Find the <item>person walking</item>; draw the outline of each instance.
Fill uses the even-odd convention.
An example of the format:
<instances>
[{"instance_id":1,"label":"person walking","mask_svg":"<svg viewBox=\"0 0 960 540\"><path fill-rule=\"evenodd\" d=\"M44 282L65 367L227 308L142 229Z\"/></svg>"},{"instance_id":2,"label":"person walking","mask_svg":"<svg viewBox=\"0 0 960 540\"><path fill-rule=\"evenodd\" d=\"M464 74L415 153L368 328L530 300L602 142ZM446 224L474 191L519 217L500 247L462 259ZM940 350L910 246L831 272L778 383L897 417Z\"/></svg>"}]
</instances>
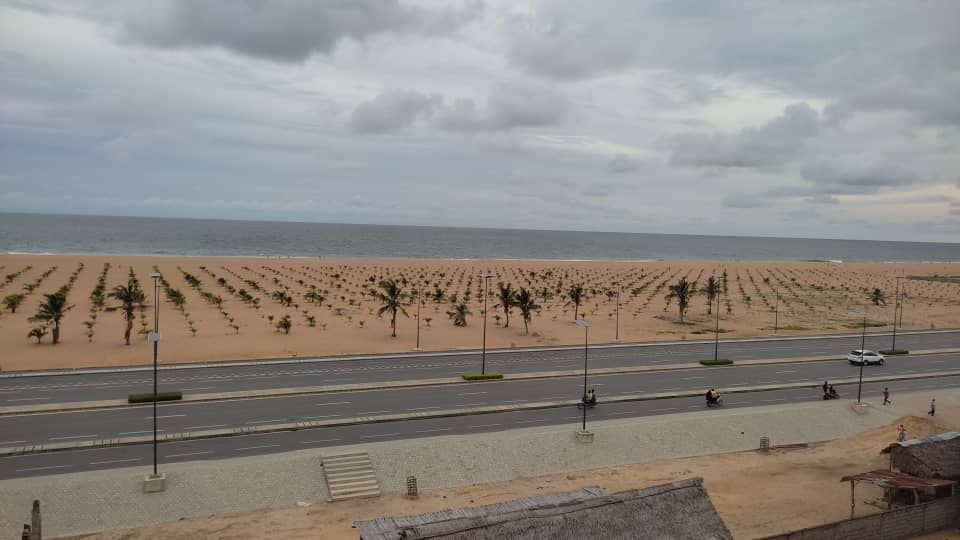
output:
<instances>
[{"instance_id":1,"label":"person walking","mask_svg":"<svg viewBox=\"0 0 960 540\"><path fill-rule=\"evenodd\" d=\"M883 405L887 405L891 403L889 399L890 392L889 391L888 387L884 387L883 392Z\"/></svg>"},{"instance_id":2,"label":"person walking","mask_svg":"<svg viewBox=\"0 0 960 540\"><path fill-rule=\"evenodd\" d=\"M906 438L906 432L905 428L903 424L901 424L898 429L898 433L897 438L898 442L903 442Z\"/></svg>"},{"instance_id":3,"label":"person walking","mask_svg":"<svg viewBox=\"0 0 960 540\"><path fill-rule=\"evenodd\" d=\"M935 398L931 400L930 404L930 408L928 412L929 417L930 416L934 416L935 414L936 406L936 402Z\"/></svg>"},{"instance_id":4,"label":"person walking","mask_svg":"<svg viewBox=\"0 0 960 540\"><path fill-rule=\"evenodd\" d=\"M828 390L828 382L829 381L825 380L822 386L823 392L825 394L827 394Z\"/></svg>"}]
</instances>

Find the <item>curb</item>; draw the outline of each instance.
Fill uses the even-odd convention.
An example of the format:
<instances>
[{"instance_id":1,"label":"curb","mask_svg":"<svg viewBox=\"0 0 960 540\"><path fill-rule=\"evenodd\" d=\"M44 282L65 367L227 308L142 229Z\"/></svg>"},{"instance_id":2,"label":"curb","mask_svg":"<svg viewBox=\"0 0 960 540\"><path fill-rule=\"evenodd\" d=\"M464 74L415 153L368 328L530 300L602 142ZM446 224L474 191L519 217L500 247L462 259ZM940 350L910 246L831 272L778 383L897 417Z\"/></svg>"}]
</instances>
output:
<instances>
[{"instance_id":1,"label":"curb","mask_svg":"<svg viewBox=\"0 0 960 540\"><path fill-rule=\"evenodd\" d=\"M505 382L581 376L582 370L564 370L508 374L501 379L485 381L466 381L459 377L335 385L281 388L188 395L178 401L158 402L159 406L178 404L297 396L301 395L398 389L459 384L471 384L495 382ZM605 375L714 369L734 369L741 367L836 361L846 360L832 355L823 356L759 360L744 360L731 365L705 366L698 363L681 363L662 366L649 366L602 368L590 370L590 375ZM130 407L152 406L152 402L132 404L123 399L0 407L0 416L125 408ZM940 349L911 352L907 357L960 353L960 349Z\"/></svg>"},{"instance_id":2,"label":"curb","mask_svg":"<svg viewBox=\"0 0 960 540\"><path fill-rule=\"evenodd\" d=\"M342 356L293 358L283 357L252 360L225 360L209 362L170 364L158 367L159 371L198 369L304 364L350 361L358 361L461 356L480 354L479 349L427 352L413 354L409 353L382 353L366 355L346 355ZM6 379L51 376L126 373L152 371L152 366L129 366L114 368L83 368L37 371L0 372L0 379ZM804 341L851 338L861 335L858 333L811 335L806 336L748 337L737 339L720 340L719 344L753 343L758 342ZM713 344L712 340L688 340L682 341L612 343L594 344L591 349L608 349L643 348L661 346L696 345ZM579 350L578 345L565 345L553 347L542 347L491 349L486 350L487 355L539 352ZM898 331L898 335L916 335L960 333L960 329ZM888 331L867 333L871 338L893 335Z\"/></svg>"},{"instance_id":3,"label":"curb","mask_svg":"<svg viewBox=\"0 0 960 540\"><path fill-rule=\"evenodd\" d=\"M157 437L158 442L195 440L334 427L407 421L411 420L479 415L566 407L577 405L577 400L559 401L490 406L374 416L283 423L189 432L165 433ZM60 451L135 445L153 442L151 436L138 436L113 439L106 439L0 448L0 457L56 452ZM703 396L702 390L622 395L605 399L603 403L612 403ZM799 383L759 385L744 387L724 388L724 394L738 394L765 391L820 387L819 382L797 382ZM960 376L960 371L946 371L913 375L866 377L861 382L867 383ZM859 379L851 377L835 381L833 385L847 385L857 383Z\"/></svg>"}]
</instances>

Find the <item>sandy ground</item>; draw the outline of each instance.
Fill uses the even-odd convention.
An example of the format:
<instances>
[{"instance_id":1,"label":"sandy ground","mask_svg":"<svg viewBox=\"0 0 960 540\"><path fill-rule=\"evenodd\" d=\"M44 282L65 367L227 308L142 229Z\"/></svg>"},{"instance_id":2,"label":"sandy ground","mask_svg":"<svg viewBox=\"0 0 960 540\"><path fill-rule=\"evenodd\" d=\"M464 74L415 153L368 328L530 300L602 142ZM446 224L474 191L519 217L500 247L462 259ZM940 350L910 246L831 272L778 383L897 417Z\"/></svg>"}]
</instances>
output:
<instances>
[{"instance_id":1,"label":"sandy ground","mask_svg":"<svg viewBox=\"0 0 960 540\"><path fill-rule=\"evenodd\" d=\"M425 298L419 307L421 347L427 350L473 349L480 347L483 306L480 272L491 272L499 276L491 280L487 347L548 346L583 342L582 330L574 324L574 308L566 295L572 285L583 285L587 298L579 309L591 323L590 342L610 342L615 338L617 317L616 284L620 284L619 332L621 341L701 339L710 337L716 321L709 315L706 295L693 298L684 325L679 322L676 302L666 303L667 287L684 277L703 286L709 276L727 274L726 292L721 301L720 327L724 337L771 335L776 307L781 335L858 331L858 319L849 312L865 308L876 331L889 330L892 320L896 275L960 275L960 264L897 264L650 262L639 263L526 261L368 260L0 255L0 284L2 298L41 280L14 314L5 309L0 317L1 370L149 363L153 358L144 333L152 327L153 286L149 274L158 268L171 288L181 291L187 300L181 313L160 290L161 362L408 351L416 346L418 305L407 298L406 313L397 317L397 337L391 337L389 316L377 317L380 305L368 292L381 278L395 278L408 294L421 284L426 293L443 292L444 301ZM960 327L960 283L904 280L904 328ZM147 293L147 303L135 318L131 346L122 344L124 322L119 312L96 309L90 297L107 263L106 290L127 282L131 268ZM48 334L41 345L26 337L41 297L62 287L82 264L67 300L74 306L62 322L61 343L53 348ZM498 282L533 290L539 306L526 331L518 309L513 309L508 328L496 295ZM454 326L447 314L453 293L463 300L469 294L467 327ZM875 286L887 294L888 305L872 305L867 296ZM286 314L292 319L290 335L277 332L276 323ZM287 307L272 297L278 289L292 297ZM314 286L323 300L318 304L305 296ZM240 288L259 301L258 307L241 299ZM204 299L203 292L222 298L220 307ZM199 289L187 284L185 273L200 279ZM107 299L106 308L117 304Z\"/></svg>"},{"instance_id":2,"label":"sandy ground","mask_svg":"<svg viewBox=\"0 0 960 540\"><path fill-rule=\"evenodd\" d=\"M960 407L945 404L935 420L925 416L907 416L890 425L861 433L853 437L796 449L780 449L764 453L753 451L669 460L544 476L424 493L415 501L394 493L374 499L333 503L316 503L310 506L234 514L187 520L154 527L101 533L76 537L88 540L190 539L195 538L243 540L266 537L281 539L319 538L330 539L357 539L352 523L357 520L392 515L406 515L495 502L539 494L571 490L596 485L615 491L644 487L694 476L702 476L715 506L736 538L753 538L845 519L849 516L849 485L838 480L844 475L886 467L888 458L878 451L895 438L897 424L904 423L910 436L924 436L960 427ZM862 484L857 491L857 516L882 511L879 507L865 504L881 495L879 489ZM957 538L949 531L927 537L933 539Z\"/></svg>"}]
</instances>

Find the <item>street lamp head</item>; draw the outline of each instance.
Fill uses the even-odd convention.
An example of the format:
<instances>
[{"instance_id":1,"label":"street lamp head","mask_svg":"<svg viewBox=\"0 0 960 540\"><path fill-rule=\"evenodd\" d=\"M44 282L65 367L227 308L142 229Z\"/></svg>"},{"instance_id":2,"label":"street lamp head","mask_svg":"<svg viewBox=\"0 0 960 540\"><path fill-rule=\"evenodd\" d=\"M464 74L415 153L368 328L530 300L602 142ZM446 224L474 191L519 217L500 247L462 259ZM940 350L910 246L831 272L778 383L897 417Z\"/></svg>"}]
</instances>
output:
<instances>
[{"instance_id":1,"label":"street lamp head","mask_svg":"<svg viewBox=\"0 0 960 540\"><path fill-rule=\"evenodd\" d=\"M481 273L480 275L479 273L479 277L483 279L487 279L497 277L496 274Z\"/></svg>"},{"instance_id":2,"label":"street lamp head","mask_svg":"<svg viewBox=\"0 0 960 540\"><path fill-rule=\"evenodd\" d=\"M576 324L581 327L586 328L590 327L590 325L586 320L580 319L576 319Z\"/></svg>"},{"instance_id":3,"label":"street lamp head","mask_svg":"<svg viewBox=\"0 0 960 540\"><path fill-rule=\"evenodd\" d=\"M153 272L149 274L149 276L156 279L156 278L160 278L162 276L161 273L157 272Z\"/></svg>"}]
</instances>

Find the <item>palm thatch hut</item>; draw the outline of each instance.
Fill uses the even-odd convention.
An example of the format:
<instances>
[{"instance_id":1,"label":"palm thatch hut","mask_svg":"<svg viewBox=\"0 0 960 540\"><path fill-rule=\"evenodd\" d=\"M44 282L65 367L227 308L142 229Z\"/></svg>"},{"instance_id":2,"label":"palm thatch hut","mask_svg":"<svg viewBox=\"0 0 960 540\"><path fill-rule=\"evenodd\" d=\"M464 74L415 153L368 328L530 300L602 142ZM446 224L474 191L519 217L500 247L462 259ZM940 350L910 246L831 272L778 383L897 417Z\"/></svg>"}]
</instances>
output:
<instances>
[{"instance_id":1,"label":"palm thatch hut","mask_svg":"<svg viewBox=\"0 0 960 540\"><path fill-rule=\"evenodd\" d=\"M732 540L732 536L713 506L700 477L658 486L609 494L601 488L587 488L573 492L527 498L491 505L413 516L362 521L355 523L362 540L498 540L511 539L534 540L560 540L590 538L612 540L677 539Z\"/></svg>"},{"instance_id":2,"label":"palm thatch hut","mask_svg":"<svg viewBox=\"0 0 960 540\"><path fill-rule=\"evenodd\" d=\"M947 432L922 438L893 443L881 451L890 454L890 470L925 478L936 478L954 480L960 480L960 433L954 432Z\"/></svg>"}]
</instances>

